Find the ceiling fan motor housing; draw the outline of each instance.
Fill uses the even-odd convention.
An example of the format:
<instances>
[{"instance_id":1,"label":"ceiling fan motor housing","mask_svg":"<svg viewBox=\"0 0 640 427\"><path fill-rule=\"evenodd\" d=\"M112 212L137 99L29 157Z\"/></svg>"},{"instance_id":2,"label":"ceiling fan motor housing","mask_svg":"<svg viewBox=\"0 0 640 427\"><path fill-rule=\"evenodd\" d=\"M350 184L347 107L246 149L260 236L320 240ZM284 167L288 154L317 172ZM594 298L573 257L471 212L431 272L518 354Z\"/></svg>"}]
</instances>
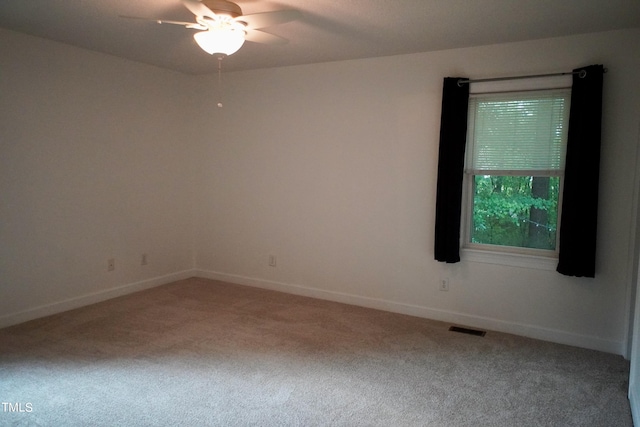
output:
<instances>
[{"instance_id":1,"label":"ceiling fan motor housing","mask_svg":"<svg viewBox=\"0 0 640 427\"><path fill-rule=\"evenodd\" d=\"M242 15L242 11L239 5L235 3L225 0L201 0L201 4L202 3L212 11L217 14L227 15L235 18Z\"/></svg>"}]
</instances>

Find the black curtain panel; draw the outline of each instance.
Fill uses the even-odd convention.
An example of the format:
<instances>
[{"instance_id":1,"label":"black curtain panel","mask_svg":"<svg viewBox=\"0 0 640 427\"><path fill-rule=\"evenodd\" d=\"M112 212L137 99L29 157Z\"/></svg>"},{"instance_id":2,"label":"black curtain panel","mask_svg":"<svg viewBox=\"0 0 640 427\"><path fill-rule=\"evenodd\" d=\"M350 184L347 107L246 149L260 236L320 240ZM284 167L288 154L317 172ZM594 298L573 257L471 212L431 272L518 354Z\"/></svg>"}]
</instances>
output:
<instances>
[{"instance_id":1,"label":"black curtain panel","mask_svg":"<svg viewBox=\"0 0 640 427\"><path fill-rule=\"evenodd\" d=\"M574 70L573 82L571 100L564 184L560 227L558 272L564 275L582 277L595 277L597 219L601 131L602 97L604 67L599 64Z\"/></svg>"},{"instance_id":2,"label":"black curtain panel","mask_svg":"<svg viewBox=\"0 0 640 427\"><path fill-rule=\"evenodd\" d=\"M453 78L449 77L444 79L442 105L438 165L435 228L435 259L442 262L453 263L460 261L460 229L462 194L462 189L467 128L467 115L469 96L469 84L458 85L458 80L468 80L464 78Z\"/></svg>"}]
</instances>

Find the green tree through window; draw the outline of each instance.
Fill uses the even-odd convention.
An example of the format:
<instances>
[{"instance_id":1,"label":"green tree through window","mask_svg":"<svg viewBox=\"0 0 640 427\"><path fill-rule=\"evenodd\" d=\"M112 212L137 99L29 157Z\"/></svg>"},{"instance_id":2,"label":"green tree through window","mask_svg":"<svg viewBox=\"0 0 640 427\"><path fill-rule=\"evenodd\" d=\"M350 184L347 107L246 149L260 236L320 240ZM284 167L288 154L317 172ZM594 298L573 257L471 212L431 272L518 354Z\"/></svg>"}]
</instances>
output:
<instances>
[{"instance_id":1,"label":"green tree through window","mask_svg":"<svg viewBox=\"0 0 640 427\"><path fill-rule=\"evenodd\" d=\"M554 177L475 175L474 180L474 196L471 238L472 243L555 250L556 246L557 215L559 188L559 177Z\"/></svg>"}]
</instances>

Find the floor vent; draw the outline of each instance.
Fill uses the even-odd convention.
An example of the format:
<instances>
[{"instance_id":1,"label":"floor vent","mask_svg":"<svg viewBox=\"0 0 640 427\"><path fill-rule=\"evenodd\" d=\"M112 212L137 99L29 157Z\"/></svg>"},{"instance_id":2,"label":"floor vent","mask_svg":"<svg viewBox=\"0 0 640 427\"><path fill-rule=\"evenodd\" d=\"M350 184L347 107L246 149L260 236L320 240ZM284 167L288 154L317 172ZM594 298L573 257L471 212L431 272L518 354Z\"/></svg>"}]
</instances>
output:
<instances>
[{"instance_id":1,"label":"floor vent","mask_svg":"<svg viewBox=\"0 0 640 427\"><path fill-rule=\"evenodd\" d=\"M486 333L486 331L472 329L460 327L452 326L449 329L449 331L457 332L477 336L484 337Z\"/></svg>"}]
</instances>

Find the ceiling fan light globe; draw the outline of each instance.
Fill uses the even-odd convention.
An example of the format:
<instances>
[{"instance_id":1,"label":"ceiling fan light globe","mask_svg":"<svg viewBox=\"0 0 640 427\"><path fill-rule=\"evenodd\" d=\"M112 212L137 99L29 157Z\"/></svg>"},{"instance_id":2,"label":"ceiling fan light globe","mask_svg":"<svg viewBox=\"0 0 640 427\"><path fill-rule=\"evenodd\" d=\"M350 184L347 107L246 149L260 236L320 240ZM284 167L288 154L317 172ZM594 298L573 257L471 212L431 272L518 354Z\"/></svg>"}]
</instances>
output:
<instances>
[{"instance_id":1,"label":"ceiling fan light globe","mask_svg":"<svg viewBox=\"0 0 640 427\"><path fill-rule=\"evenodd\" d=\"M238 51L244 43L245 39L245 35L244 31L230 28L218 29L213 28L206 31L202 31L194 34L194 38L198 45L206 52L212 55L217 53L221 54L230 55Z\"/></svg>"}]
</instances>

